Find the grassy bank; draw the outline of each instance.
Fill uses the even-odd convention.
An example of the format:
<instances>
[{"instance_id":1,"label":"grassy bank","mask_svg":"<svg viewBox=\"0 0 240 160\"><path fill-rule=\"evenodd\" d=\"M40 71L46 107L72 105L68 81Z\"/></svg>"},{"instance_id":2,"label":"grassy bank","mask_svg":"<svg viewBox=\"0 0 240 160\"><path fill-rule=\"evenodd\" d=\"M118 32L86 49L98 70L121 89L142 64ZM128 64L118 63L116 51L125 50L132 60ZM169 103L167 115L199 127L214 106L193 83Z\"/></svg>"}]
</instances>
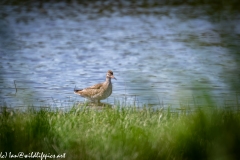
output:
<instances>
[{"instance_id":1,"label":"grassy bank","mask_svg":"<svg viewBox=\"0 0 240 160\"><path fill-rule=\"evenodd\" d=\"M23 152L27 154L31 152L42 152L50 155L60 155L65 153L65 159L102 159L106 160L139 159L221 159L223 160L240 159L240 113L236 111L228 111L214 108L206 109L197 109L193 112L182 112L174 113L169 110L162 110L154 111L150 108L146 108L140 110L133 107L129 108L104 108L100 110L88 108L84 106L79 106L72 108L69 112L57 111L53 111L46 109L38 111L31 109L24 112L15 112L3 110L0 116L0 153L14 153Z\"/></svg>"}]
</instances>

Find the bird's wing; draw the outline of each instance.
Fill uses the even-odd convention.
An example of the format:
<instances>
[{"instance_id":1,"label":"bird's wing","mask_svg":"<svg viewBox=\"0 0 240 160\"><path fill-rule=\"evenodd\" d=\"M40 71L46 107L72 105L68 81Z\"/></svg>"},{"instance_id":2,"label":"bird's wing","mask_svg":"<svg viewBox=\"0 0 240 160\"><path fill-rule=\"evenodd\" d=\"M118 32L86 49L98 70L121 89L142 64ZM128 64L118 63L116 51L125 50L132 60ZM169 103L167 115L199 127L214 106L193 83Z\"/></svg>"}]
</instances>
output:
<instances>
[{"instance_id":1,"label":"bird's wing","mask_svg":"<svg viewBox=\"0 0 240 160\"><path fill-rule=\"evenodd\" d=\"M103 83L98 83L100 84L96 84L87 88L86 88L79 90L76 89L74 90L75 94L78 94L84 97L91 97L99 93L100 88L101 90L102 84Z\"/></svg>"},{"instance_id":2,"label":"bird's wing","mask_svg":"<svg viewBox=\"0 0 240 160\"><path fill-rule=\"evenodd\" d=\"M80 90L76 90L75 93L80 95L84 97L91 97L99 93L100 88L101 90L102 84L103 83L98 83L100 84L96 84L87 88Z\"/></svg>"},{"instance_id":3,"label":"bird's wing","mask_svg":"<svg viewBox=\"0 0 240 160\"><path fill-rule=\"evenodd\" d=\"M100 89L102 87L102 83L97 83L99 84L96 84L87 88L86 88L83 90L90 89Z\"/></svg>"}]
</instances>

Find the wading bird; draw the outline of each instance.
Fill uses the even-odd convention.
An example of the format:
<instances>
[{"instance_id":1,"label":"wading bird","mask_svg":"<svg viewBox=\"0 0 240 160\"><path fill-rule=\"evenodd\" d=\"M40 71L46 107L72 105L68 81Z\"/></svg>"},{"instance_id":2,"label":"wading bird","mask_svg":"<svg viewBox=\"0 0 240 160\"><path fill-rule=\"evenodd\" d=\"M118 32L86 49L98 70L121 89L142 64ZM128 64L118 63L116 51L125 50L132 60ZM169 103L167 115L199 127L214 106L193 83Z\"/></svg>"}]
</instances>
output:
<instances>
[{"instance_id":1,"label":"wading bird","mask_svg":"<svg viewBox=\"0 0 240 160\"><path fill-rule=\"evenodd\" d=\"M79 95L83 97L88 99L89 100L94 102L98 102L99 104L100 100L102 100L107 98L111 95L112 91L112 84L111 79L117 79L113 76L113 72L110 70L109 70L106 75L106 79L105 82L96 84L90 87L83 89L78 89L74 88L74 93Z\"/></svg>"}]
</instances>

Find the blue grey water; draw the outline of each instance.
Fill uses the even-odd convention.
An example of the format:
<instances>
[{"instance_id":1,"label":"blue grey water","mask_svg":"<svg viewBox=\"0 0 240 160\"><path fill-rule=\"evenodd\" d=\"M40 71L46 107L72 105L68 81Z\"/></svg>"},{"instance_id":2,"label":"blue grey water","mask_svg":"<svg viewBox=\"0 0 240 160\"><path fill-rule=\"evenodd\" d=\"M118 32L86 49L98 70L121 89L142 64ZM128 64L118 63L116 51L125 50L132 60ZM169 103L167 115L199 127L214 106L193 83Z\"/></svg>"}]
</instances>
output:
<instances>
[{"instance_id":1,"label":"blue grey water","mask_svg":"<svg viewBox=\"0 0 240 160\"><path fill-rule=\"evenodd\" d=\"M232 38L235 44L240 44L240 24L240 15L233 18L223 18L219 21L212 20L212 16L208 15L204 9L190 6L167 6L143 8L139 7L132 8L127 6L119 8L114 6L110 9L99 11L102 6L96 3L87 5L59 3L44 3L42 7L29 7L2 6L2 12L7 14L1 22L2 33L0 53L1 59L0 94L1 102L13 107L28 105L52 106L61 107L68 106L75 102L83 102L83 98L73 94L73 87L83 88L104 81L107 70L111 69L118 80L113 80L113 93L105 102L113 104L118 102L138 105L167 106L179 107L183 105L193 105L203 95L210 94L219 105L234 104L239 97L231 88L231 84L227 81L227 77L234 77L234 71L237 67L236 57L226 45L222 37L223 32L221 26L232 31L228 36ZM15 88L14 81L17 87L17 93Z\"/></svg>"}]
</instances>

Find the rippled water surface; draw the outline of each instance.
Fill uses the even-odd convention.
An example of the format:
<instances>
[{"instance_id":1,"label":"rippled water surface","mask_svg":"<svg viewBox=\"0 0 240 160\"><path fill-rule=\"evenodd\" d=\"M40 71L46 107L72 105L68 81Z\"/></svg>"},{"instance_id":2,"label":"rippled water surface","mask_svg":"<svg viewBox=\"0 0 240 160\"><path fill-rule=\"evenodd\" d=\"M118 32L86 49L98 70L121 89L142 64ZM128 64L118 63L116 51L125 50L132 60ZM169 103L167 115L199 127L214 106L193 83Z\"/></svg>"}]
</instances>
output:
<instances>
[{"instance_id":1,"label":"rippled water surface","mask_svg":"<svg viewBox=\"0 0 240 160\"><path fill-rule=\"evenodd\" d=\"M239 59L234 53L234 48L240 44L240 16L236 15L223 17L215 15L209 15L205 12L209 7L175 6L140 7L122 6L111 6L110 9L101 4L95 3L89 5L58 3L44 3L42 7L35 6L27 7L11 6L5 5L1 7L2 19L0 23L1 31L1 45L0 52L1 60L0 69L1 73L0 88L1 101L13 107L28 104L66 106L76 101L85 101L80 97L73 94L73 87L86 87L105 80L106 70L112 69L117 80L113 80L113 95L104 101L112 104L118 101L139 104L151 104L155 106L180 106L184 104L193 105L194 100L207 93L212 95L220 104L237 103L238 93L232 92L229 78L238 81L236 75ZM15 88L16 83L17 93Z\"/></svg>"}]
</instances>

